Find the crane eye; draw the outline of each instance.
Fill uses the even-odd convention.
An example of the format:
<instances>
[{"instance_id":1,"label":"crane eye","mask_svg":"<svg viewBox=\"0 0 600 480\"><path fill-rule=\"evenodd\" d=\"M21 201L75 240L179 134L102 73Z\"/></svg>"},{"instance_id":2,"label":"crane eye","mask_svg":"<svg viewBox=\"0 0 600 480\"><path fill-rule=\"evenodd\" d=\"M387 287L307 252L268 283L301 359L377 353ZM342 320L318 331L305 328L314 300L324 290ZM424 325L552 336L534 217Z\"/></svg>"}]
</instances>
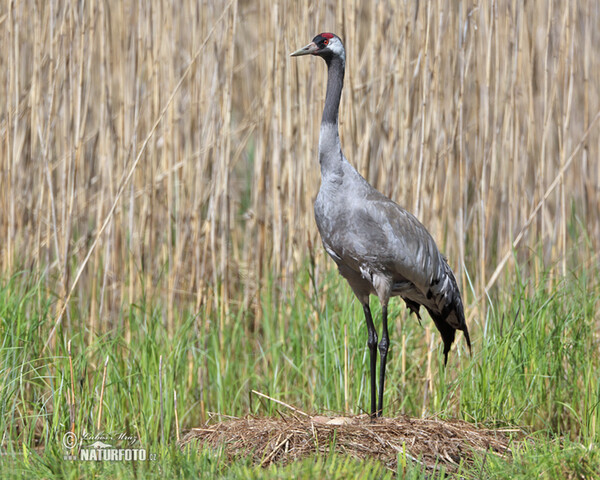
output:
<instances>
[{"instance_id":1,"label":"crane eye","mask_svg":"<svg viewBox=\"0 0 600 480\"><path fill-rule=\"evenodd\" d=\"M324 39L323 42L324 45L328 45L329 41L328 39Z\"/></svg>"}]
</instances>

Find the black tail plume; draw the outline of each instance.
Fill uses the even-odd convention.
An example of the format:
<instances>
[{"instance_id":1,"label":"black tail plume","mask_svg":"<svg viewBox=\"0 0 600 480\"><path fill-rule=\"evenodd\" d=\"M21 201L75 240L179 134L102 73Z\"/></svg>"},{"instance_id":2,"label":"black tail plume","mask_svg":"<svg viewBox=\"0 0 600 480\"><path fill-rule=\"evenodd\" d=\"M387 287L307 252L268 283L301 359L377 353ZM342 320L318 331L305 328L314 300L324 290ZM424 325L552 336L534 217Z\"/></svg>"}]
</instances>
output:
<instances>
[{"instance_id":1,"label":"black tail plume","mask_svg":"<svg viewBox=\"0 0 600 480\"><path fill-rule=\"evenodd\" d=\"M444 343L444 365L447 365L448 354L454 341L456 330L462 330L464 334L470 354L472 350L470 338L463 311L462 304L458 296L458 301L449 305L440 313L427 309L441 335Z\"/></svg>"}]
</instances>

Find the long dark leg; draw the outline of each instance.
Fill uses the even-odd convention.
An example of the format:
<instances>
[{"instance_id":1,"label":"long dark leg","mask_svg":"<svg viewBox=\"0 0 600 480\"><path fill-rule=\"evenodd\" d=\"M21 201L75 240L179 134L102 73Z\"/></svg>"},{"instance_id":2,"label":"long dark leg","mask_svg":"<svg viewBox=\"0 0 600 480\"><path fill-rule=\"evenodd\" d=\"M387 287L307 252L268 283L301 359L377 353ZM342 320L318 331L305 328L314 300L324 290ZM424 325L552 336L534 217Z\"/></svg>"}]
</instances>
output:
<instances>
[{"instance_id":1,"label":"long dark leg","mask_svg":"<svg viewBox=\"0 0 600 480\"><path fill-rule=\"evenodd\" d=\"M371 417L376 417L376 362L377 360L376 351L378 339L368 303L364 303L363 308L367 324L368 332L368 345L370 352L370 370L371 392Z\"/></svg>"},{"instance_id":2,"label":"long dark leg","mask_svg":"<svg viewBox=\"0 0 600 480\"><path fill-rule=\"evenodd\" d=\"M379 344L380 358L380 373L379 392L377 416L381 416L383 408L383 399L385 375L387 356L389 348L389 342L387 318L387 305L382 305L382 321L383 325L382 332L382 338Z\"/></svg>"}]
</instances>

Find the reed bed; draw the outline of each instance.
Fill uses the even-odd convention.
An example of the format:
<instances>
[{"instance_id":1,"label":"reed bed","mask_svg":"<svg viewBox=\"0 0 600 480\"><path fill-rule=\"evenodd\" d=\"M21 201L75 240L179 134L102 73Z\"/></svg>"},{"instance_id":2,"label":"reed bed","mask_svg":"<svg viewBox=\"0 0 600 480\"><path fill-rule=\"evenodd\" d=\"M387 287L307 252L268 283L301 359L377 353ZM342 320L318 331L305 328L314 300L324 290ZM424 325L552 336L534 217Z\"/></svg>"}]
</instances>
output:
<instances>
[{"instance_id":1,"label":"reed bed","mask_svg":"<svg viewBox=\"0 0 600 480\"><path fill-rule=\"evenodd\" d=\"M537 281L548 268L559 278L576 265L597 265L600 234L600 84L599 32L600 8L594 1L404 2L229 1L199 2L6 2L0 9L0 97L1 180L0 205L0 269L5 275L21 269L43 271L56 298L53 331L73 332L72 314L85 316L89 338L115 327L122 307L149 298L164 306L163 321L170 335L176 330L177 307L188 306L217 315L220 330L231 327L232 311L247 311L246 332L257 329L264 314L260 297L265 282L276 281L272 304L293 294L296 278L310 266L316 290L323 270L332 268L320 245L311 207L320 182L317 158L318 131L325 90L326 69L320 62L289 59L287 54L321 31L335 31L344 39L348 58L340 125L345 155L371 183L416 215L427 226L459 275L470 321L485 322L485 297L501 291L519 264L519 274Z\"/></svg>"}]
</instances>

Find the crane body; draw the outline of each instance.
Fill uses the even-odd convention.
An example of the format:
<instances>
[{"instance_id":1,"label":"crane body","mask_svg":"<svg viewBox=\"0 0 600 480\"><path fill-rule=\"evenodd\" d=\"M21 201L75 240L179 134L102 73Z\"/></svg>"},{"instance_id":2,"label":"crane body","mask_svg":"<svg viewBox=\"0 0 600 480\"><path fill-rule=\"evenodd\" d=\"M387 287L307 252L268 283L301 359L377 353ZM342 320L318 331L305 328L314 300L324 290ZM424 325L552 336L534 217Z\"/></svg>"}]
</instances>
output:
<instances>
[{"instance_id":1,"label":"crane body","mask_svg":"<svg viewBox=\"0 0 600 480\"><path fill-rule=\"evenodd\" d=\"M391 297L401 296L410 310L420 318L419 310L422 305L429 313L441 334L444 345L445 364L457 330L462 330L470 350L470 340L465 320L461 296L455 277L445 258L439 251L433 238L417 218L371 186L346 159L342 152L339 136L338 117L345 67L345 51L340 38L330 33L323 33L316 36L311 43L291 55L297 56L310 54L320 56L326 61L328 68L327 91L319 137L319 158L321 169L321 184L314 206L315 219L325 249L337 265L340 273L347 281L363 307L368 333L367 344L370 350L371 416L382 415L385 373L389 343L387 306ZM382 307L382 335L379 341L369 306L369 295L377 295ZM376 348L380 351L380 368L378 402L376 407Z\"/></svg>"}]
</instances>

